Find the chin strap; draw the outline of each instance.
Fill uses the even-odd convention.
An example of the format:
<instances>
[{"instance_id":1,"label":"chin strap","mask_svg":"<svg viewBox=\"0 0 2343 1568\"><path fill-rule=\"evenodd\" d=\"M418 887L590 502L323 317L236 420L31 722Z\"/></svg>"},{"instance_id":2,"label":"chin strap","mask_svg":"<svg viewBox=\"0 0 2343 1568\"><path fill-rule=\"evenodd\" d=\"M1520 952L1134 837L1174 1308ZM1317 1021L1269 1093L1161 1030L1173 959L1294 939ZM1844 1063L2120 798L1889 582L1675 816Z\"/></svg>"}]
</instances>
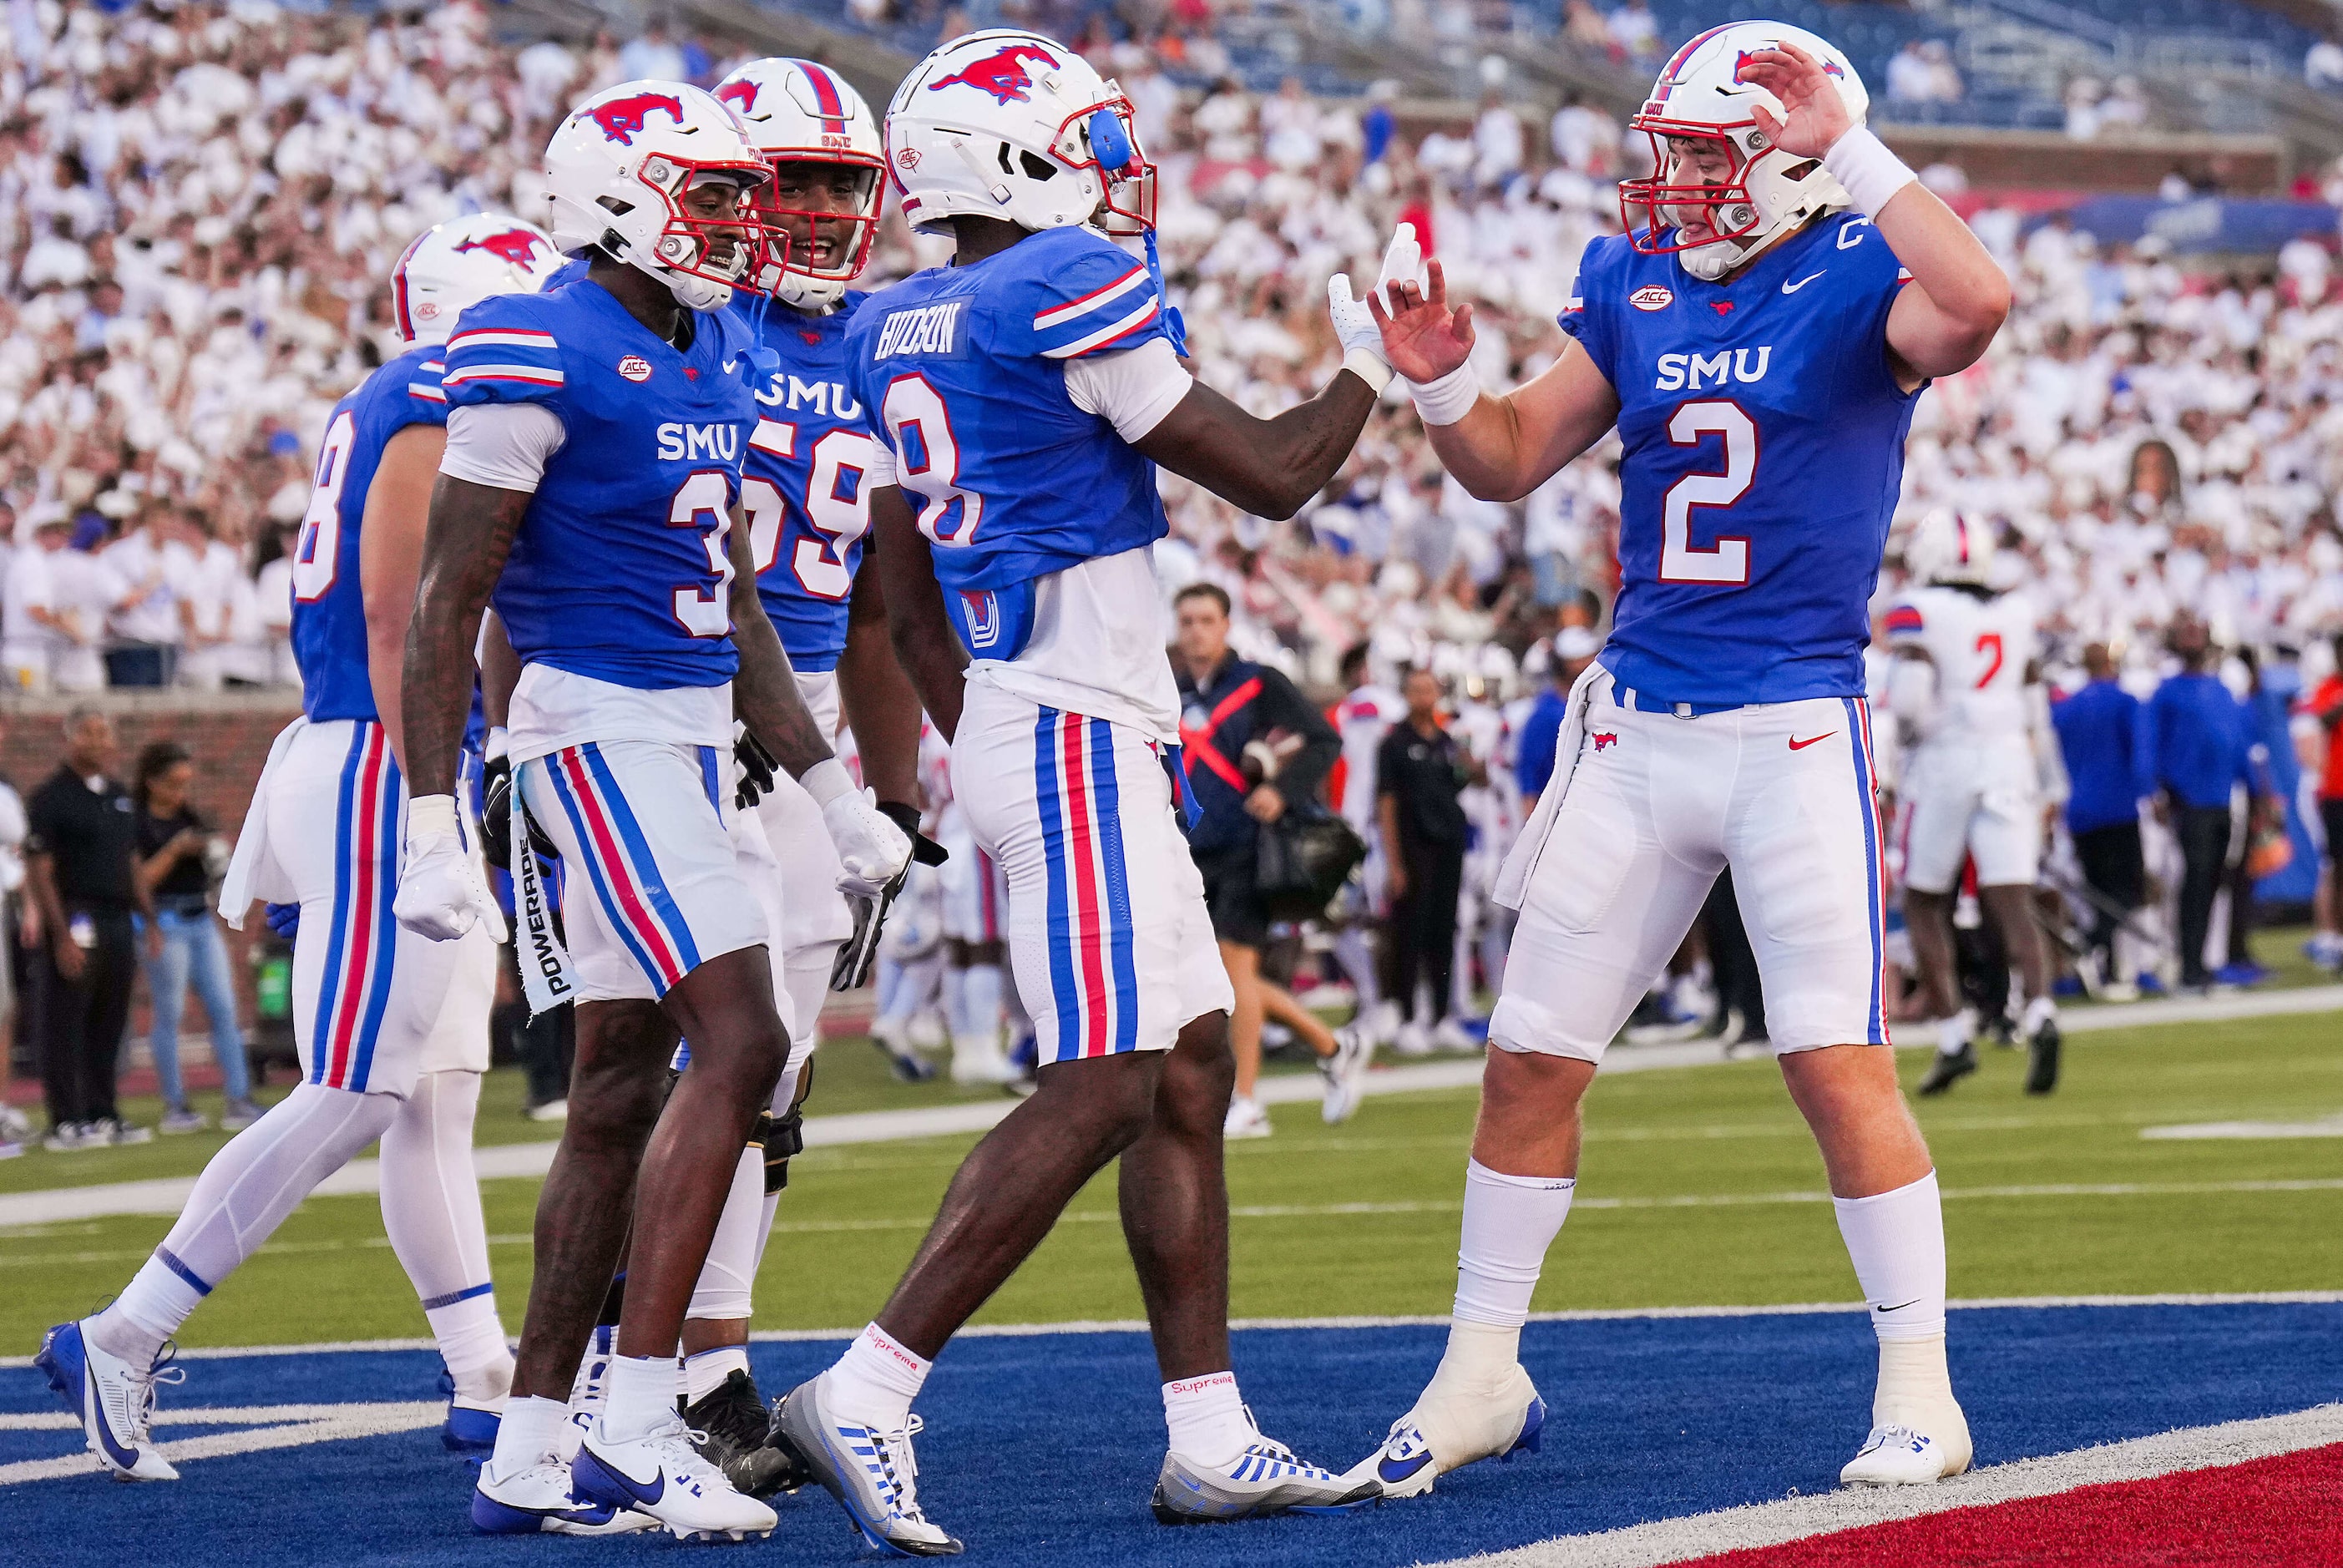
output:
<instances>
[{"instance_id":1,"label":"chin strap","mask_svg":"<svg viewBox=\"0 0 2343 1568\"><path fill-rule=\"evenodd\" d=\"M1146 263L1161 305L1168 336L1176 356L1183 359L1189 357L1184 333L1184 321L1181 312L1170 303L1159 255L1156 230L1151 226L1144 231L1144 246Z\"/></svg>"}]
</instances>

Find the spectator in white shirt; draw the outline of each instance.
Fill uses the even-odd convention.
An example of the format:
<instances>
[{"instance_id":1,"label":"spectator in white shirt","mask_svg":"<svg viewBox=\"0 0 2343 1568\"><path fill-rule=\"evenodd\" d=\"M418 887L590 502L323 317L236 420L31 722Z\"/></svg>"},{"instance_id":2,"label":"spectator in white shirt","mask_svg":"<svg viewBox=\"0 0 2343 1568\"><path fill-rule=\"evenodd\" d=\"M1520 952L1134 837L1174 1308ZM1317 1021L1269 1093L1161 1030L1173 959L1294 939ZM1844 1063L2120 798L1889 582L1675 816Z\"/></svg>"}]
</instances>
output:
<instances>
[{"instance_id":1,"label":"spectator in white shirt","mask_svg":"<svg viewBox=\"0 0 2343 1568\"><path fill-rule=\"evenodd\" d=\"M85 637L74 606L60 602L55 562L67 548L74 524L61 508L52 508L33 518L28 538L12 555L5 584L0 586L0 660L9 688L32 693L49 690L59 655L79 644L95 641L94 633Z\"/></svg>"},{"instance_id":2,"label":"spectator in white shirt","mask_svg":"<svg viewBox=\"0 0 2343 1568\"><path fill-rule=\"evenodd\" d=\"M254 600L266 669L264 678L269 684L299 686L299 668L289 639L292 613L292 561L301 528L297 523L278 527L278 553L260 568L255 581Z\"/></svg>"},{"instance_id":3,"label":"spectator in white shirt","mask_svg":"<svg viewBox=\"0 0 2343 1568\"><path fill-rule=\"evenodd\" d=\"M1640 66L1652 63L1659 54L1657 21L1644 0L1627 0L1625 4L1612 11L1608 15L1606 26L1612 41L1634 64Z\"/></svg>"},{"instance_id":4,"label":"spectator in white shirt","mask_svg":"<svg viewBox=\"0 0 2343 1568\"><path fill-rule=\"evenodd\" d=\"M139 528L105 550L103 559L123 586L123 596L110 621L112 642L106 654L108 684L116 687L158 687L171 684L186 635L181 606L194 566L192 555L175 537L172 508L162 502L147 507Z\"/></svg>"},{"instance_id":5,"label":"spectator in white shirt","mask_svg":"<svg viewBox=\"0 0 2343 1568\"><path fill-rule=\"evenodd\" d=\"M207 537L198 518L189 509L177 513L175 541L187 548L194 559L181 603L186 648L179 670L179 683L201 689L217 689L228 676L236 630L234 623L239 598L250 587L240 550L218 536L219 528ZM225 518L220 527L233 528Z\"/></svg>"},{"instance_id":6,"label":"spectator in white shirt","mask_svg":"<svg viewBox=\"0 0 2343 1568\"><path fill-rule=\"evenodd\" d=\"M681 81L687 79L687 65L682 49L672 40L665 20L654 17L641 35L620 49L618 60L625 80Z\"/></svg>"},{"instance_id":7,"label":"spectator in white shirt","mask_svg":"<svg viewBox=\"0 0 2343 1568\"><path fill-rule=\"evenodd\" d=\"M1493 91L1485 95L1473 131L1475 183L1485 190L1501 186L1522 169L1525 156L1525 137L1521 119L1503 104L1501 94Z\"/></svg>"}]
</instances>

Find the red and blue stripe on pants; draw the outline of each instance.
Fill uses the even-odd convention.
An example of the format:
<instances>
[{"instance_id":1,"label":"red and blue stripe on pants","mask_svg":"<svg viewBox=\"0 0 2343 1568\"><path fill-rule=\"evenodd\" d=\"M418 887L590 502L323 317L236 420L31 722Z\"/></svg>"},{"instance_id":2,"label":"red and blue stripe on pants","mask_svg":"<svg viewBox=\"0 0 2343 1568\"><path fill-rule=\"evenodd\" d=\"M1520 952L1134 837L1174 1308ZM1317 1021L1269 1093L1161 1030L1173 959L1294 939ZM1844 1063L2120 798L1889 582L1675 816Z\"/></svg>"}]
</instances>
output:
<instances>
[{"instance_id":1,"label":"red and blue stripe on pants","mask_svg":"<svg viewBox=\"0 0 2343 1568\"><path fill-rule=\"evenodd\" d=\"M357 721L337 787L334 905L323 975L312 1026L309 1082L364 1093L392 985L397 930L392 910L400 850L400 773L379 723Z\"/></svg>"},{"instance_id":2,"label":"red and blue stripe on pants","mask_svg":"<svg viewBox=\"0 0 2343 1568\"><path fill-rule=\"evenodd\" d=\"M1041 707L1035 726L1035 771L1047 875L1048 955L1057 1032L1051 1060L1098 1056L1136 1050L1138 1003L1130 888L1119 817L1119 794L1111 726L1107 720Z\"/></svg>"},{"instance_id":3,"label":"red and blue stripe on pants","mask_svg":"<svg viewBox=\"0 0 2343 1568\"><path fill-rule=\"evenodd\" d=\"M702 960L687 920L670 896L639 820L598 746L590 742L551 754L542 760L583 853L590 880L607 918L661 997ZM702 780L713 806L719 789L714 748L699 748Z\"/></svg>"}]
</instances>

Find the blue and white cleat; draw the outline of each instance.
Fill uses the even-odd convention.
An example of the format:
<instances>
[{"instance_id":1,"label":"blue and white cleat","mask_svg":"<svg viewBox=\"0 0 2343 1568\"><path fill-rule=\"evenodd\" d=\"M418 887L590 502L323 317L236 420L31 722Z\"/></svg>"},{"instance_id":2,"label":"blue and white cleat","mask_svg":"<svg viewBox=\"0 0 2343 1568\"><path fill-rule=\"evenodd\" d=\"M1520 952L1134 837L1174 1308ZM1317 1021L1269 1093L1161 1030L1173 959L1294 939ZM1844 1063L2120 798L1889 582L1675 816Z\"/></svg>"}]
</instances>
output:
<instances>
[{"instance_id":1,"label":"blue and white cleat","mask_svg":"<svg viewBox=\"0 0 2343 1568\"><path fill-rule=\"evenodd\" d=\"M917 1464L911 1440L922 1424L915 1415L902 1431L888 1432L840 1417L824 1404L824 1378L818 1376L784 1396L775 1413L772 1442L793 1452L806 1472L840 1503L865 1540L878 1550L898 1556L943 1556L961 1553L963 1543L924 1518L916 1496Z\"/></svg>"},{"instance_id":2,"label":"blue and white cleat","mask_svg":"<svg viewBox=\"0 0 2343 1568\"><path fill-rule=\"evenodd\" d=\"M1965 1473L1973 1461L1973 1444L1963 1411L1949 1396L1904 1404L1893 1421L1875 1413L1874 1424L1857 1455L1844 1467L1839 1476L1842 1486L1865 1488L1931 1483Z\"/></svg>"},{"instance_id":3,"label":"blue and white cleat","mask_svg":"<svg viewBox=\"0 0 2343 1568\"><path fill-rule=\"evenodd\" d=\"M598 1324L594 1330L574 1381L568 1402L569 1415L561 1433L560 1457L567 1462L573 1462L587 1432L592 1428L606 1402L608 1380L614 1350L615 1327Z\"/></svg>"},{"instance_id":4,"label":"blue and white cleat","mask_svg":"<svg viewBox=\"0 0 2343 1568\"><path fill-rule=\"evenodd\" d=\"M185 1370L171 1366L169 1347L144 1370L108 1353L86 1340L84 1321L56 1325L47 1332L34 1362L45 1374L51 1389L81 1421L88 1448L119 1481L171 1481L180 1478L177 1470L162 1456L149 1436L157 1383L185 1382Z\"/></svg>"},{"instance_id":5,"label":"blue and white cleat","mask_svg":"<svg viewBox=\"0 0 2343 1568\"><path fill-rule=\"evenodd\" d=\"M466 1400L457 1394L453 1376L443 1368L438 1389L449 1402L441 1431L443 1448L473 1463L484 1462L493 1452L501 1422L500 1410L481 1402Z\"/></svg>"},{"instance_id":6,"label":"blue and white cleat","mask_svg":"<svg viewBox=\"0 0 2343 1568\"><path fill-rule=\"evenodd\" d=\"M1259 1436L1230 1464L1206 1465L1170 1452L1165 1455L1151 1505L1157 1522L1169 1525L1208 1523L1289 1513L1321 1514L1343 1512L1376 1501L1383 1493L1373 1479L1339 1475L1301 1459L1282 1442Z\"/></svg>"},{"instance_id":7,"label":"blue and white cleat","mask_svg":"<svg viewBox=\"0 0 2343 1568\"><path fill-rule=\"evenodd\" d=\"M508 1479L497 1479L492 1465L483 1464L470 1504L470 1520L476 1532L491 1534L553 1533L580 1535L617 1535L657 1529L659 1522L647 1514L589 1499L577 1493L570 1467L549 1455Z\"/></svg>"},{"instance_id":8,"label":"blue and white cleat","mask_svg":"<svg viewBox=\"0 0 2343 1568\"><path fill-rule=\"evenodd\" d=\"M699 1452L704 1437L672 1414L645 1434L623 1440L612 1440L602 1419L586 1435L569 1471L578 1493L597 1503L647 1514L681 1541L764 1539L777 1526L777 1515L769 1506L736 1490L723 1473Z\"/></svg>"},{"instance_id":9,"label":"blue and white cleat","mask_svg":"<svg viewBox=\"0 0 2343 1568\"><path fill-rule=\"evenodd\" d=\"M1408 1413L1393 1423L1382 1449L1345 1474L1344 1480L1372 1480L1385 1498L1409 1497L1429 1493L1439 1475L1485 1457L1509 1460L1517 1452L1540 1450L1546 1408L1524 1370L1515 1363L1503 1385L1492 1392L1476 1393L1442 1388L1438 1376Z\"/></svg>"}]
</instances>

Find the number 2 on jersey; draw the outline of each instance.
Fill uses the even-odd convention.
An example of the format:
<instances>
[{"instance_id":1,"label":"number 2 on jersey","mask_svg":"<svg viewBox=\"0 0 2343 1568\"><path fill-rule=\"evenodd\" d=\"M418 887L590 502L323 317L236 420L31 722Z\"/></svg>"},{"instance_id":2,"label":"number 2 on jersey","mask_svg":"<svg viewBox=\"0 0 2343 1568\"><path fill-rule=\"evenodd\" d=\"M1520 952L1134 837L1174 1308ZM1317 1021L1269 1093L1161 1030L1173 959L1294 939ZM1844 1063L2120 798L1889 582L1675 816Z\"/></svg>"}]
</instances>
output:
<instances>
[{"instance_id":1,"label":"number 2 on jersey","mask_svg":"<svg viewBox=\"0 0 2343 1568\"><path fill-rule=\"evenodd\" d=\"M1998 632L1980 633L1976 641L1976 652L1981 657L1989 656L1990 661L1979 676L1975 687L1979 690L1986 688L2000 672L2004 662L2004 647L2002 635Z\"/></svg>"},{"instance_id":2,"label":"number 2 on jersey","mask_svg":"<svg viewBox=\"0 0 2343 1568\"><path fill-rule=\"evenodd\" d=\"M1663 538L1657 580L1674 583L1745 586L1749 580L1749 538L1742 536L1720 536L1712 547L1697 548L1691 544L1692 513L1698 507L1727 508L1739 500L1752 486L1759 451L1758 430L1748 414L1736 404L1723 400L1700 400L1680 404L1666 427L1671 442L1677 447L1698 447L1712 436L1723 437L1725 472L1689 472L1669 487L1664 498Z\"/></svg>"}]
</instances>

